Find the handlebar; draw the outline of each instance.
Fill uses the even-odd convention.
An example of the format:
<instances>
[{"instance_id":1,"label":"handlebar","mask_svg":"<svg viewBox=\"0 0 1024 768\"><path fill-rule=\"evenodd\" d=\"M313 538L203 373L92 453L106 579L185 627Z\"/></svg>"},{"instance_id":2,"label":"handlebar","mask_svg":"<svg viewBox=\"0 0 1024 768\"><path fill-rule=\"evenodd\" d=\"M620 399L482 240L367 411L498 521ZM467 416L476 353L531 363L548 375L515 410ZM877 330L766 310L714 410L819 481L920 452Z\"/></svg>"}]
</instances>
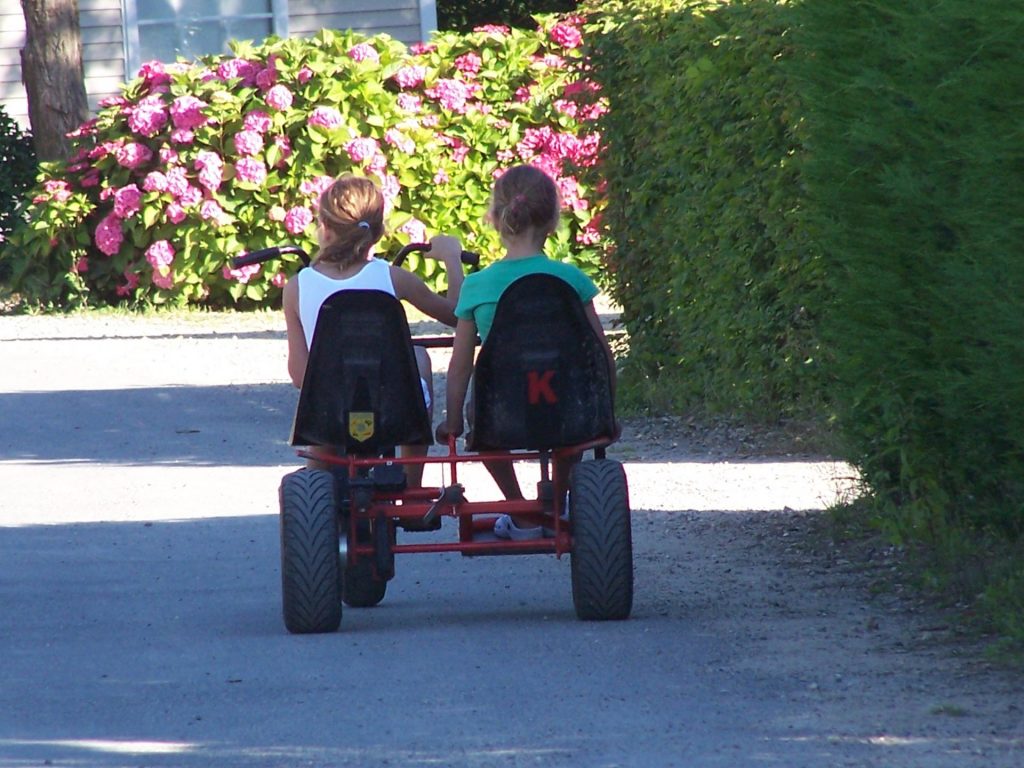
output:
<instances>
[{"instance_id":1,"label":"handlebar","mask_svg":"<svg viewBox=\"0 0 1024 768\"><path fill-rule=\"evenodd\" d=\"M282 245L259 250L231 258L231 264L234 269L261 263L286 255L297 254L305 266L309 266L311 260L305 250L298 246L292 245ZM391 263L395 266L401 266L409 254L415 252L428 252L432 246L428 243L409 243L398 251ZM475 252L463 250L460 255L460 259L463 264L474 267L479 265L480 255Z\"/></svg>"}]
</instances>

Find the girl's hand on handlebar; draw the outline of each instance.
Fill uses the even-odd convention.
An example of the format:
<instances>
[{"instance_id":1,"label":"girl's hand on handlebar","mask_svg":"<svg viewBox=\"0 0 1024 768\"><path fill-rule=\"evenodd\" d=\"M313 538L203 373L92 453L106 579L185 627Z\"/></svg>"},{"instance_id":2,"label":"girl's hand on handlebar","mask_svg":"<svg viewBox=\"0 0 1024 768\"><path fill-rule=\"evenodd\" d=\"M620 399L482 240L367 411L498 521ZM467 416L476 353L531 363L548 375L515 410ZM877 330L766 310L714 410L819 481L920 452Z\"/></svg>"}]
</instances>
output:
<instances>
[{"instance_id":1,"label":"girl's hand on handlebar","mask_svg":"<svg viewBox=\"0 0 1024 768\"><path fill-rule=\"evenodd\" d=\"M438 235L430 239L430 250L424 252L424 256L442 261L446 264L459 265L462 252L461 244L458 238L446 235Z\"/></svg>"}]
</instances>

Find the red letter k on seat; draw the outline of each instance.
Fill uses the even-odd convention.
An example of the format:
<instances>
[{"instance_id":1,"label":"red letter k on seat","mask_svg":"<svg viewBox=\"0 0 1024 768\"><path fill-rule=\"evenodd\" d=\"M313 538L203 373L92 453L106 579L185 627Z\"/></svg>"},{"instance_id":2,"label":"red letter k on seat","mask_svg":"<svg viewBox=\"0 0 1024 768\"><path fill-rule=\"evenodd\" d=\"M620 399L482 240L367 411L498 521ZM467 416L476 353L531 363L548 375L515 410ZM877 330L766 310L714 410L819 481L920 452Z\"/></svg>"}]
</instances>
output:
<instances>
[{"instance_id":1,"label":"red letter k on seat","mask_svg":"<svg viewBox=\"0 0 1024 768\"><path fill-rule=\"evenodd\" d=\"M551 386L551 381L554 374L554 370L549 370L542 373L532 370L527 372L528 378L528 401L530 405L535 405L539 403L542 398L547 404L553 404L557 402L557 397Z\"/></svg>"}]
</instances>

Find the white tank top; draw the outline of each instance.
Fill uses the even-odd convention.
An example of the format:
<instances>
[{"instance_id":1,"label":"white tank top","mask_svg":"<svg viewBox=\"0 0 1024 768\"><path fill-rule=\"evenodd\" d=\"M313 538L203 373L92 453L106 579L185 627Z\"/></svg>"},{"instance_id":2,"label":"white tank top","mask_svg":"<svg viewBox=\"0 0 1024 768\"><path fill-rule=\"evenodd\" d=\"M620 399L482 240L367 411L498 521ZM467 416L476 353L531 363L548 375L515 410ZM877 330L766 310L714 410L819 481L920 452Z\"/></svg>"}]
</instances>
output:
<instances>
[{"instance_id":1,"label":"white tank top","mask_svg":"<svg viewBox=\"0 0 1024 768\"><path fill-rule=\"evenodd\" d=\"M302 269L298 274L298 293L299 313L308 349L312 347L312 339L320 307L326 299L338 291L349 290L377 290L396 295L390 272L390 264L385 260L374 258L369 260L359 272L351 277L342 279L332 278L310 267Z\"/></svg>"}]
</instances>

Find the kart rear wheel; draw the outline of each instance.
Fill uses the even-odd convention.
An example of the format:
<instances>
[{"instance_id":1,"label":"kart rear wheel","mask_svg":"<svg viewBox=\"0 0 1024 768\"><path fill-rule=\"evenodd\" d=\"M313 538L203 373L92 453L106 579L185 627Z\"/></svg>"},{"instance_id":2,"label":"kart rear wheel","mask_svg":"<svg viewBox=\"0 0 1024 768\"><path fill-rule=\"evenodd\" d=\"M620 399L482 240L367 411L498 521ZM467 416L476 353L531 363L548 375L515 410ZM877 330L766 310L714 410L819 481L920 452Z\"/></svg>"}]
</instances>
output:
<instances>
[{"instance_id":1,"label":"kart rear wheel","mask_svg":"<svg viewBox=\"0 0 1024 768\"><path fill-rule=\"evenodd\" d=\"M373 607L380 603L385 596L387 587L387 580L375 578L373 563L369 557L363 557L355 564L350 563L345 566L343 585L343 597L345 604L354 607ZM369 521L361 521L357 522L358 543L368 543L370 539L370 530Z\"/></svg>"},{"instance_id":2,"label":"kart rear wheel","mask_svg":"<svg viewBox=\"0 0 1024 768\"><path fill-rule=\"evenodd\" d=\"M631 612L633 596L633 573L631 527L627 481L622 465L616 461L601 459L580 462L572 468L570 479L570 518L572 526L573 548L570 556L573 601L578 618L585 620L618 620L627 618Z\"/></svg>"},{"instance_id":3,"label":"kart rear wheel","mask_svg":"<svg viewBox=\"0 0 1024 768\"><path fill-rule=\"evenodd\" d=\"M334 501L333 478L329 472L315 469L302 469L283 477L280 489L280 521L282 586L284 622L289 632L300 634L332 632L338 630L342 614L342 573L340 562L337 514Z\"/></svg>"}]
</instances>

